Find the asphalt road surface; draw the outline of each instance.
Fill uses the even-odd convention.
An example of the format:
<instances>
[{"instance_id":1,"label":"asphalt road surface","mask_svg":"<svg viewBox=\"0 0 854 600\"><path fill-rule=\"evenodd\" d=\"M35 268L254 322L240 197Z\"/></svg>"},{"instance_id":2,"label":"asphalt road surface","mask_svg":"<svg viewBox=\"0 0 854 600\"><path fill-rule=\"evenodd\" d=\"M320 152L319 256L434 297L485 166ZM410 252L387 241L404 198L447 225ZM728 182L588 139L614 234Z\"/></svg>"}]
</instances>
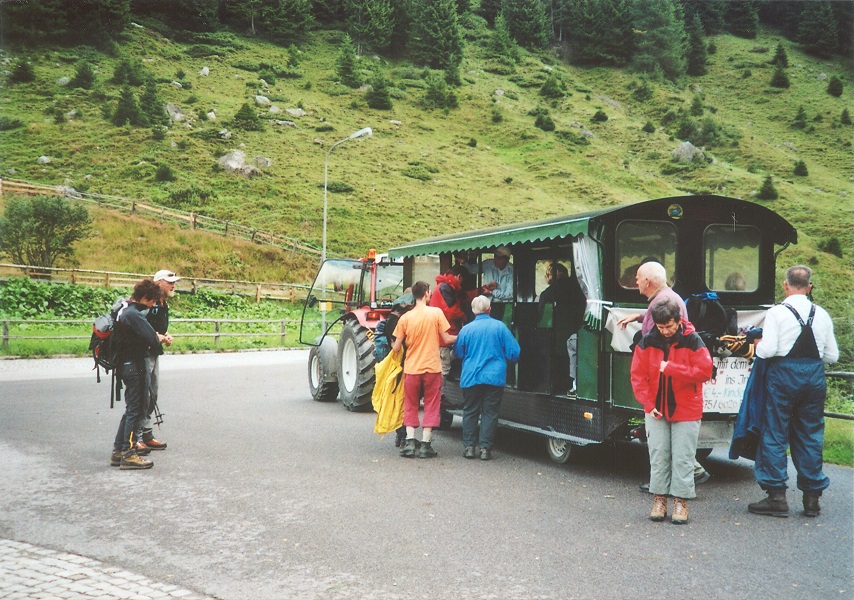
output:
<instances>
[{"instance_id":1,"label":"asphalt road surface","mask_svg":"<svg viewBox=\"0 0 854 600\"><path fill-rule=\"evenodd\" d=\"M383 439L373 433L374 413L349 413L338 404L312 402L306 380L307 351L163 357L161 402L166 421L157 436L170 444L166 451L151 454L156 466L149 471L121 471L107 464L122 408L109 409L109 383L96 384L89 359L0 360L0 537L75 553L221 599L412 599L722 598L825 599L854 597L854 471L827 465L831 486L822 499L823 512L817 520L801 517L800 493L790 493L791 518L750 516L745 505L763 496L753 480L752 462L726 460L724 450L716 450L706 463L713 476L690 504L690 522L683 526L648 521L652 498L637 490L648 475L644 449L638 446L596 447L563 467L550 463L540 438L501 429L492 461L463 460L459 418L452 429L435 435L438 459L400 459L390 436Z\"/></svg>"}]
</instances>

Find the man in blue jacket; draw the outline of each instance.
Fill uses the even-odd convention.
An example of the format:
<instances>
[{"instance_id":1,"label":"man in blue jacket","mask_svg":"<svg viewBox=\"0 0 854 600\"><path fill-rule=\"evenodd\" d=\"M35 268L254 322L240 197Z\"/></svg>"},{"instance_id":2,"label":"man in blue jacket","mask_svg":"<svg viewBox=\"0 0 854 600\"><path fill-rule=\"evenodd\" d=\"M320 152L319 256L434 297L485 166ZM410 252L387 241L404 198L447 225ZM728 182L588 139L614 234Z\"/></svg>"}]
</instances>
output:
<instances>
[{"instance_id":1,"label":"man in blue jacket","mask_svg":"<svg viewBox=\"0 0 854 600\"><path fill-rule=\"evenodd\" d=\"M461 329L454 346L454 354L463 360L460 384L464 395L463 428L464 458L475 459L475 447L479 438L480 460L489 460L497 426L499 409L506 383L507 362L517 363L520 352L520 346L504 323L490 317L490 299L485 296L478 296L472 300L471 308L476 318Z\"/></svg>"}]
</instances>

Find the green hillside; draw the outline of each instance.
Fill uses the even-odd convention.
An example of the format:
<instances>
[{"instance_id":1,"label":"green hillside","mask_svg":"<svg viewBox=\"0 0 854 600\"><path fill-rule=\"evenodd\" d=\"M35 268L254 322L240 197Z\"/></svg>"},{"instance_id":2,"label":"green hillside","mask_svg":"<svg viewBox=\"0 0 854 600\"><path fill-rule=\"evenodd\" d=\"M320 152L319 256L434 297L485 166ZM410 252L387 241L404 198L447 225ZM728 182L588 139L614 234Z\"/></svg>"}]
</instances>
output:
<instances>
[{"instance_id":1,"label":"green hillside","mask_svg":"<svg viewBox=\"0 0 854 600\"><path fill-rule=\"evenodd\" d=\"M3 50L2 62L9 68L21 59L31 62L36 80L2 87L1 175L38 183L71 186L81 191L137 198L234 221L321 245L324 159L332 144L364 126L373 127L373 138L342 143L329 158L329 252L353 256L419 237L673 195L707 192L751 199L769 174L780 197L766 203L798 226L799 244L785 252L781 263L805 262L817 268L818 299L850 325L852 311L852 125L840 122L843 111L854 112L850 61L817 59L801 52L796 45L766 29L752 41L723 34L708 38L717 50L708 57L708 74L671 83L644 79L627 69L570 67L552 50L524 51L515 70L496 63L485 49L493 33L482 20L470 19L456 109L428 109L423 105L430 72L416 65L365 54L358 63L365 72L382 71L391 83L391 110L368 109L364 91L339 84L335 67L342 32L315 30L299 48L300 66L264 86L259 77L288 71L288 50L270 43L226 33L208 34L208 44L182 44L148 27L130 26L123 44L110 46L110 55L90 47L43 47L33 51ZM122 87L111 82L116 65L133 59L156 78L159 97L179 107L187 118L161 132L110 123ZM99 239L81 245L76 258L83 267L129 269L129 264L115 264L98 246L128 246L121 259L175 232L133 237L98 218ZM251 178L226 173L216 165L222 155L237 149L272 161ZM183 242L174 252L193 247L180 266L198 276L220 276L227 253L211 259L200 249ZM95 66L96 84L90 91L56 83L62 77L72 78L81 57ZM775 68L768 64L780 42L789 59L787 90L769 86ZM707 160L685 165L670 158L684 137L706 150ZM243 131L230 122L244 103L249 103L263 122L265 131ZM248 279L254 278L255 265L272 257L243 252L236 260ZM550 75L565 83L566 97L546 99L539 90ZM834 236L842 243L843 258L818 249ZM836 75L844 84L840 98L827 93L828 79ZM556 130L536 128L535 119L547 110ZM281 113L255 103L256 94L266 96ZM794 175L796 160L806 163L808 176ZM290 116L285 110L300 108L305 116ZM51 163L37 164L39 156L49 156ZM231 132L230 139L220 139L223 128ZM214 110L215 122L201 117ZM175 180L160 181L168 170Z\"/></svg>"}]
</instances>

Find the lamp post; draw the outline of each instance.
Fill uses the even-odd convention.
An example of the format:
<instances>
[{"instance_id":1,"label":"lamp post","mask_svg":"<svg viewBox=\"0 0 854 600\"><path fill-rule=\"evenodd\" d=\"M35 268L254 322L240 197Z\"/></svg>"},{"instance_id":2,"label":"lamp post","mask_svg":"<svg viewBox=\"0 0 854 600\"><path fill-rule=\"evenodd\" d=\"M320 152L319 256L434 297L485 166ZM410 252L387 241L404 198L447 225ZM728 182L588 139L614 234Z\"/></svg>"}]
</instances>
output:
<instances>
[{"instance_id":1,"label":"lamp post","mask_svg":"<svg viewBox=\"0 0 854 600\"><path fill-rule=\"evenodd\" d=\"M365 127L353 133L349 136L337 142L331 146L326 156L324 166L324 191L323 214L322 254L321 263L326 260L327 238L327 210L328 204L327 200L328 172L328 164L329 158L333 150L339 145L349 140L359 138L372 136L372 127Z\"/></svg>"}]
</instances>

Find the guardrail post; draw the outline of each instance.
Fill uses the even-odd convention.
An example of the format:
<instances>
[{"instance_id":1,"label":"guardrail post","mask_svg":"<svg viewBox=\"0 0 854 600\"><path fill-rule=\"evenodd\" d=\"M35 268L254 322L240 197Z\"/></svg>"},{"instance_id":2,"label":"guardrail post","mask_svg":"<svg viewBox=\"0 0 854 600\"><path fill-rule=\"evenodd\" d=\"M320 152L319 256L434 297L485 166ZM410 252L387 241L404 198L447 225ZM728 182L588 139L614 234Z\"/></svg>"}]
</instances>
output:
<instances>
[{"instance_id":1,"label":"guardrail post","mask_svg":"<svg viewBox=\"0 0 854 600\"><path fill-rule=\"evenodd\" d=\"M220 333L220 321L216 320L218 321L215 321L215 332L216 334L214 338L215 343L215 347L219 345Z\"/></svg>"},{"instance_id":2,"label":"guardrail post","mask_svg":"<svg viewBox=\"0 0 854 600\"><path fill-rule=\"evenodd\" d=\"M197 227L197 217L196 213L191 213L192 223L192 229L196 229Z\"/></svg>"},{"instance_id":3,"label":"guardrail post","mask_svg":"<svg viewBox=\"0 0 854 600\"><path fill-rule=\"evenodd\" d=\"M110 286L110 275L111 274L107 273L105 275L105 287L109 288Z\"/></svg>"},{"instance_id":4,"label":"guardrail post","mask_svg":"<svg viewBox=\"0 0 854 600\"><path fill-rule=\"evenodd\" d=\"M76 269L72 269L71 274L71 282L72 284L76 284L77 283L76 278Z\"/></svg>"},{"instance_id":5,"label":"guardrail post","mask_svg":"<svg viewBox=\"0 0 854 600\"><path fill-rule=\"evenodd\" d=\"M281 340L281 345L283 346L285 345L286 337L286 321L282 320L280 324Z\"/></svg>"},{"instance_id":6,"label":"guardrail post","mask_svg":"<svg viewBox=\"0 0 854 600\"><path fill-rule=\"evenodd\" d=\"M3 333L2 346L4 350L8 350L9 342L9 322L5 320L3 322Z\"/></svg>"},{"instance_id":7,"label":"guardrail post","mask_svg":"<svg viewBox=\"0 0 854 600\"><path fill-rule=\"evenodd\" d=\"M261 284L259 284L256 289L256 293L255 300L256 298L256 303L260 303L261 297Z\"/></svg>"}]
</instances>

